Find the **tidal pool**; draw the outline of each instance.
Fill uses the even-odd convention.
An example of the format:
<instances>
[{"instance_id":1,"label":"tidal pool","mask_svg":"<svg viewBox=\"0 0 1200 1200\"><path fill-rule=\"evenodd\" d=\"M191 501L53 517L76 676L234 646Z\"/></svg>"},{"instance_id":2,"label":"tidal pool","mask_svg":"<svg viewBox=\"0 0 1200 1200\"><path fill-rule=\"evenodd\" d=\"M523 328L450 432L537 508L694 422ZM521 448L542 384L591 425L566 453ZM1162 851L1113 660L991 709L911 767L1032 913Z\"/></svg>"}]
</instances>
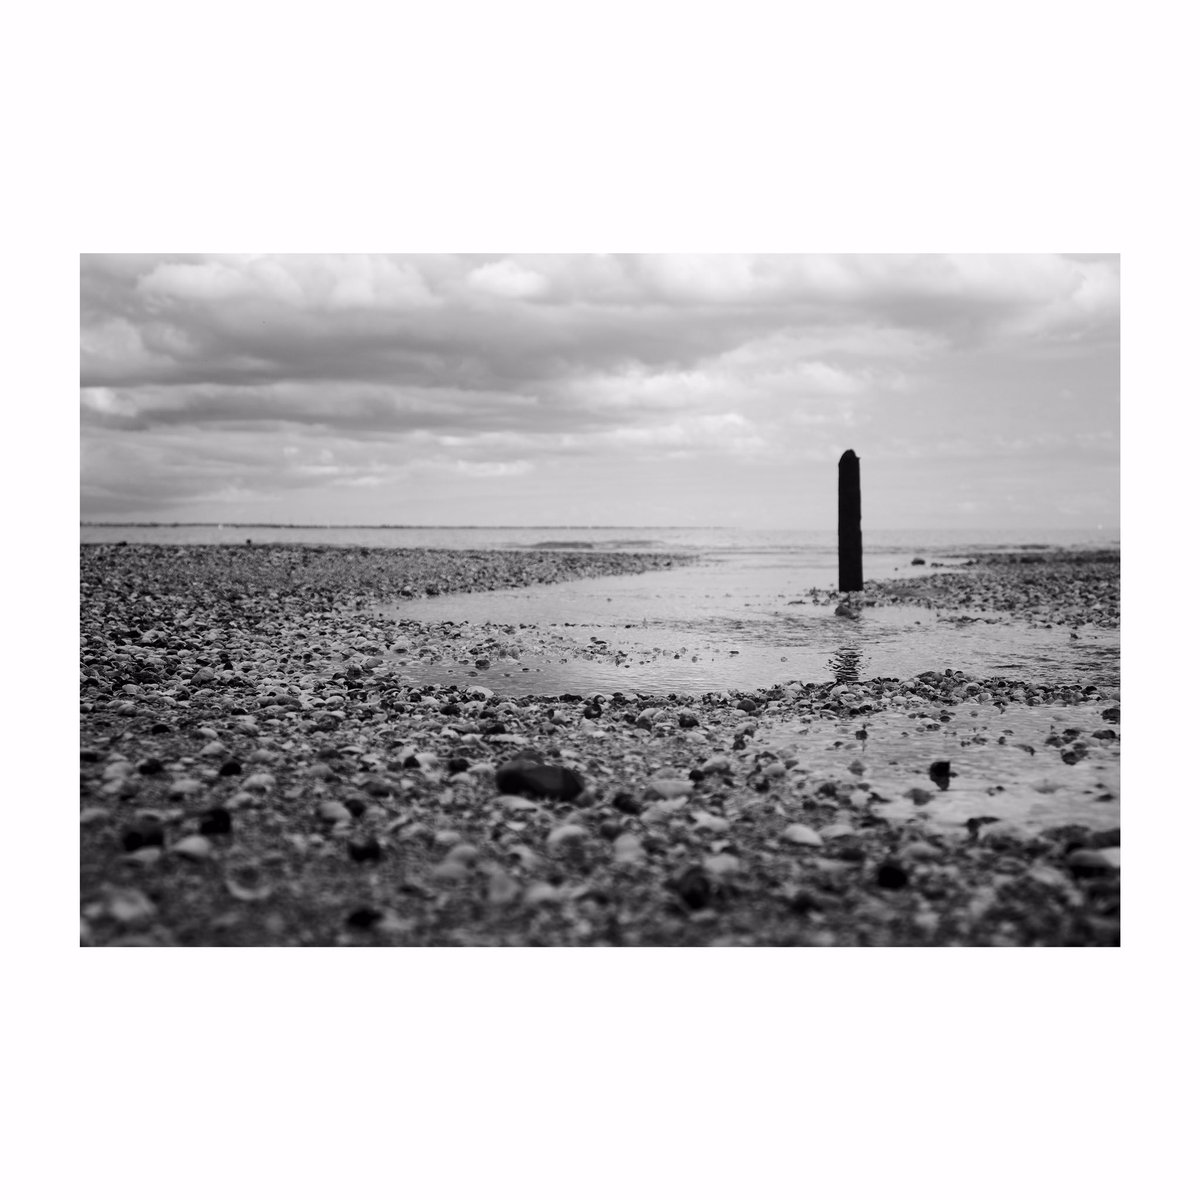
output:
<instances>
[{"instance_id":1,"label":"tidal pool","mask_svg":"<svg viewBox=\"0 0 1200 1200\"><path fill-rule=\"evenodd\" d=\"M827 564L808 563L794 556L764 554L716 557L661 573L583 579L549 585L421 598L388 608L391 616L436 626L440 637L397 661L400 677L412 683L482 683L503 694L554 694L620 690L648 694L695 694L733 689L751 690L789 681L812 682L912 677L928 670L958 669L979 677L998 676L1045 684L1081 681L1115 687L1119 678L1119 634L1094 627L1038 629L1005 614L941 612L920 607L866 606L857 620L836 615L833 607L807 603L809 589L832 587ZM924 573L895 562L874 563L876 579Z\"/></svg>"}]
</instances>

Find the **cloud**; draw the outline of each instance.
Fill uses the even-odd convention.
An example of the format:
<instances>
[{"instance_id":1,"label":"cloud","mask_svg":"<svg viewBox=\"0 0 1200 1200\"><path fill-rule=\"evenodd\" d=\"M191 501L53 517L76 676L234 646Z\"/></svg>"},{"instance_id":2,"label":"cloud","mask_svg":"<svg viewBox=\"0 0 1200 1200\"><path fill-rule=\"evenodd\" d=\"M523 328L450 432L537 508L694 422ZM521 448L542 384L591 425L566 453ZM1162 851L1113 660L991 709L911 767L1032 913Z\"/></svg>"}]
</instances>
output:
<instances>
[{"instance_id":1,"label":"cloud","mask_svg":"<svg viewBox=\"0 0 1200 1200\"><path fill-rule=\"evenodd\" d=\"M1104 256L780 255L182 255L81 257L81 495L85 516L231 501L230 497L333 496L333 488L375 495L423 472L480 485L549 479L551 464L632 480L626 464L667 457L728 463L814 461L852 434L881 459L904 459L909 446L944 444L960 454L982 454L1021 421L1052 435L1081 424L1097 435L1075 452L1116 451L1116 350L1119 331L1119 262Z\"/></svg>"}]
</instances>

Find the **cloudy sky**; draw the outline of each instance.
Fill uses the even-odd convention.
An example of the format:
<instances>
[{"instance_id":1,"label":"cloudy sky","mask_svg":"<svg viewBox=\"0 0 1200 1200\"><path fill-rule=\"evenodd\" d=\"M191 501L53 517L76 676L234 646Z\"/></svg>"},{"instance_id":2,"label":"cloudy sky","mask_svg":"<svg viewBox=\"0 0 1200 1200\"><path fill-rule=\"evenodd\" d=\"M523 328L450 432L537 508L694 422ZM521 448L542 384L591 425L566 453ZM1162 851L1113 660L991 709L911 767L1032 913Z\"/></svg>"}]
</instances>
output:
<instances>
[{"instance_id":1,"label":"cloudy sky","mask_svg":"<svg viewBox=\"0 0 1200 1200\"><path fill-rule=\"evenodd\" d=\"M1119 260L1103 255L152 255L86 255L81 258L81 516L83 520L394 524L712 525L822 530L836 526L836 463L847 447L862 458L864 529L1117 528L1119 511Z\"/></svg>"}]
</instances>

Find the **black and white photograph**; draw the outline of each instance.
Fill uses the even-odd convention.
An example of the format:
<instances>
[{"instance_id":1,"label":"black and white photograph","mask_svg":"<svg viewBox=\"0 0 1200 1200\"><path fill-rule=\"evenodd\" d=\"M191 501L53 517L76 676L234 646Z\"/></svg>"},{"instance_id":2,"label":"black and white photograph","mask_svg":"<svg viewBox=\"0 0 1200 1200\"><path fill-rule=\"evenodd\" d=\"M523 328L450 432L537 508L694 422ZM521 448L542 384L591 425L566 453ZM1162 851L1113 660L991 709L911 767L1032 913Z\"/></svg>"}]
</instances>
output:
<instances>
[{"instance_id":1,"label":"black and white photograph","mask_svg":"<svg viewBox=\"0 0 1200 1200\"><path fill-rule=\"evenodd\" d=\"M1120 945L1120 259L1115 253L1005 254L286 254L83 254L80 259L80 938L85 947L1114 947Z\"/></svg>"},{"instance_id":2,"label":"black and white photograph","mask_svg":"<svg viewBox=\"0 0 1200 1200\"><path fill-rule=\"evenodd\" d=\"M1196 190L1186 150L1197 91L1184 9L1162 4L701 4L398 3L162 5L117 1L14 10L5 88L10 104L9 451L8 900L13 1194L34 1197L620 1197L1172 1197L1188 1177L1195 811L1190 799L1191 397Z\"/></svg>"}]
</instances>

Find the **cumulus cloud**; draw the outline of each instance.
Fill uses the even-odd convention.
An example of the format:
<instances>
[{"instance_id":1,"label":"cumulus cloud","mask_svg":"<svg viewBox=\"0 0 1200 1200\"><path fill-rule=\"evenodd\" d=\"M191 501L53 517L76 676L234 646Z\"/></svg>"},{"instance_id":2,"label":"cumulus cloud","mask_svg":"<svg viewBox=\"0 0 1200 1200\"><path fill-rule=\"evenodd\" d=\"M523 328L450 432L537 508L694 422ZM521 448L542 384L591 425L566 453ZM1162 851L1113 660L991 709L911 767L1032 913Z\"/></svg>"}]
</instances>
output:
<instances>
[{"instance_id":1,"label":"cumulus cloud","mask_svg":"<svg viewBox=\"0 0 1200 1200\"><path fill-rule=\"evenodd\" d=\"M885 460L924 428L981 451L1016 422L1032 421L1050 435L1083 422L1104 446L1116 426L1116 353L1119 317L1119 262L1102 256L776 255L84 255L81 261L81 498L85 517L203 512L205 504L250 503L285 511L303 492L319 511L321 497L350 486L366 497L420 476L472 486L533 488L569 461L577 479L632 478L628 463L668 454L710 463L806 461L835 449L848 430ZM351 511L339 498L332 520Z\"/></svg>"}]
</instances>

